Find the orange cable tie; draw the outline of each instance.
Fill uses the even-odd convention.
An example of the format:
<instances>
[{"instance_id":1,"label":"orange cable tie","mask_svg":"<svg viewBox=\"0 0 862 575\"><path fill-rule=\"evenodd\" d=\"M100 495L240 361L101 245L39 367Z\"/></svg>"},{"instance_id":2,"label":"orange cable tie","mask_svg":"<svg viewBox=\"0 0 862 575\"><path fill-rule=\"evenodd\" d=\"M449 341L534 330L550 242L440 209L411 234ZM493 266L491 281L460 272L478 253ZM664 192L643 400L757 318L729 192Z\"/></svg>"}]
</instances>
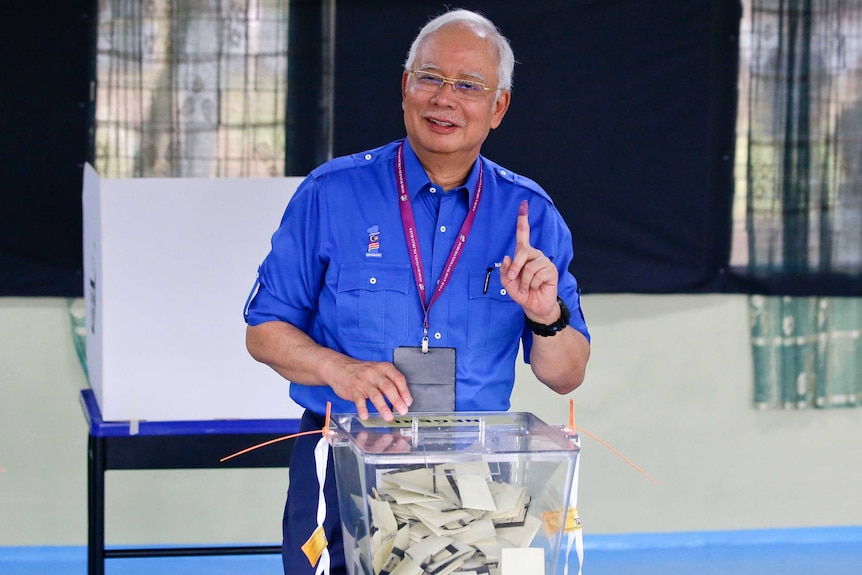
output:
<instances>
[{"instance_id":1,"label":"orange cable tie","mask_svg":"<svg viewBox=\"0 0 862 575\"><path fill-rule=\"evenodd\" d=\"M577 430L587 435L611 451L655 484L659 482L649 475L649 474L610 445L585 429L579 427Z\"/></svg>"},{"instance_id":2,"label":"orange cable tie","mask_svg":"<svg viewBox=\"0 0 862 575\"><path fill-rule=\"evenodd\" d=\"M312 430L283 436L257 444L230 455L218 460L223 463L223 462L263 447L293 438L301 436L312 435L320 433L325 437L328 432L331 414L331 402L327 402L326 414L324 427L320 430Z\"/></svg>"},{"instance_id":3,"label":"orange cable tie","mask_svg":"<svg viewBox=\"0 0 862 575\"><path fill-rule=\"evenodd\" d=\"M327 402L324 426L322 430L323 437L326 437L329 431L331 414L331 402Z\"/></svg>"},{"instance_id":4,"label":"orange cable tie","mask_svg":"<svg viewBox=\"0 0 862 575\"><path fill-rule=\"evenodd\" d=\"M309 431L292 434L280 437L257 444L225 457L218 461L223 462L252 451L272 444L296 437L308 435L318 434L322 433L322 430L313 430Z\"/></svg>"}]
</instances>

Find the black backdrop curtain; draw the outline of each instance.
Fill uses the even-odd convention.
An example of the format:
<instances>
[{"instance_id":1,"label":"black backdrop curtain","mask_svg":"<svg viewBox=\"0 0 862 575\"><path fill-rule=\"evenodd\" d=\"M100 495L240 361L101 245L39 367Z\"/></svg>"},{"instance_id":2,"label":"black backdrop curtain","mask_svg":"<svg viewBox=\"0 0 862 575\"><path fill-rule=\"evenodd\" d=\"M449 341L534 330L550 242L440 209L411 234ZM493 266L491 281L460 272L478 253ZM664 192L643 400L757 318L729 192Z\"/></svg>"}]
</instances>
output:
<instances>
[{"instance_id":1,"label":"black backdrop curtain","mask_svg":"<svg viewBox=\"0 0 862 575\"><path fill-rule=\"evenodd\" d=\"M82 294L81 176L83 163L92 160L92 122L94 109L90 97L90 84L95 72L94 48L97 0L3 0L0 8L0 171L0 296L73 296Z\"/></svg>"},{"instance_id":2,"label":"black backdrop curtain","mask_svg":"<svg viewBox=\"0 0 862 575\"><path fill-rule=\"evenodd\" d=\"M518 61L512 107L502 126L491 135L484 151L487 156L541 183L556 201L573 230L576 251L574 269L585 292L629 292L654 293L737 290L729 269L737 45L740 10L738 0L542 0L485 0L460 3L489 15L512 41ZM81 295L80 166L89 157L89 85L93 67L89 33L96 1L73 0L46 2L15 0L0 7L4 32L0 46L4 79L0 152L5 181L0 219L0 295ZM411 40L426 19L446 9L443 1L353 0L336 2L333 152L338 155L373 147L403 135L399 94L401 67ZM314 6L315 0L294 0L291 6Z\"/></svg>"},{"instance_id":3,"label":"black backdrop curtain","mask_svg":"<svg viewBox=\"0 0 862 575\"><path fill-rule=\"evenodd\" d=\"M501 127L491 134L482 153L509 168L539 182L555 200L573 231L575 248L573 269L585 292L637 292L644 293L722 291L734 288L728 269L730 240L738 39L741 7L733 0L594 0L565 0L533 2L488 0L461 2L459 6L478 10L493 20L511 40L516 58L512 105ZM440 1L367 0L338 3L337 14L334 154L353 153L403 135L400 101L400 75L408 45L426 19L445 10Z\"/></svg>"}]
</instances>

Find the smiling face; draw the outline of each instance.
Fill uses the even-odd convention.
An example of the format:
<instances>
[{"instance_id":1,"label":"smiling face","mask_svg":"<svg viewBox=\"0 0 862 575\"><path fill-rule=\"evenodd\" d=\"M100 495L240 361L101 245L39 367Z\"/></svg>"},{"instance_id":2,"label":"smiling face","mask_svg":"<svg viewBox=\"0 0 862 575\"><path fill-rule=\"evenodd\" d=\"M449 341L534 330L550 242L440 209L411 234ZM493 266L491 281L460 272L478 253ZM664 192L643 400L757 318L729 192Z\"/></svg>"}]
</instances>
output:
<instances>
[{"instance_id":1,"label":"smiling face","mask_svg":"<svg viewBox=\"0 0 862 575\"><path fill-rule=\"evenodd\" d=\"M430 165L438 165L442 162L451 162L453 167L471 166L490 130L499 126L508 108L511 94L507 91L489 91L477 100L464 99L456 95L451 84L445 84L436 91L431 92L421 89L414 78L405 72L402 79L402 106L406 131L410 144L427 170ZM498 57L495 45L472 29L463 25L451 24L441 28L427 37L418 49L413 69L435 73L450 78L478 81L491 88L496 88L498 81L497 73Z\"/></svg>"}]
</instances>

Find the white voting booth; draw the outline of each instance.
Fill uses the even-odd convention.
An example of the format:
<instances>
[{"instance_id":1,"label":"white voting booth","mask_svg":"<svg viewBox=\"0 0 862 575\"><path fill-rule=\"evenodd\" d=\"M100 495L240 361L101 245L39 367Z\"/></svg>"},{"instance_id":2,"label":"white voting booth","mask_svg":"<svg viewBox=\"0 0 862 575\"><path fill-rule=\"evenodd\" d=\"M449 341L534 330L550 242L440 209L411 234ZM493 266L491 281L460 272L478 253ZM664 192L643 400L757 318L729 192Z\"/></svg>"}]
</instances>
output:
<instances>
[{"instance_id":1,"label":"white voting booth","mask_svg":"<svg viewBox=\"0 0 862 575\"><path fill-rule=\"evenodd\" d=\"M288 397L289 384L268 367L253 360L246 351L243 308L255 280L257 267L269 250L271 236L301 178L220 179L214 178L102 179L90 165L85 166L83 187L84 255L87 360L90 383L105 421L163 421L241 419L285 419L301 417L302 409Z\"/></svg>"}]
</instances>

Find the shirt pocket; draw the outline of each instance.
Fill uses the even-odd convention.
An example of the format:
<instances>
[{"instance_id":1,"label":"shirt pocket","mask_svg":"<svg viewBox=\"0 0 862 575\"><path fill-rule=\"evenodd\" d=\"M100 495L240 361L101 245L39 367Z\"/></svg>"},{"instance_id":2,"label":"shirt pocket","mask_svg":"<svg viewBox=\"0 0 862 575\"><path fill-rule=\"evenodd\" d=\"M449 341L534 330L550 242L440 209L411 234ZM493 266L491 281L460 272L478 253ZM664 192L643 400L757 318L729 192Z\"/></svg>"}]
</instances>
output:
<instances>
[{"instance_id":1,"label":"shirt pocket","mask_svg":"<svg viewBox=\"0 0 862 575\"><path fill-rule=\"evenodd\" d=\"M511 299L501 282L499 268L494 268L489 272L471 272L468 287L468 303L467 346L474 351L486 352L499 349L520 338L524 324L524 317L521 307Z\"/></svg>"},{"instance_id":2,"label":"shirt pocket","mask_svg":"<svg viewBox=\"0 0 862 575\"><path fill-rule=\"evenodd\" d=\"M411 270L406 267L355 264L342 266L338 277L336 306L339 337L350 344L374 348L393 348L402 344L406 339L408 331L408 296L411 278Z\"/></svg>"}]
</instances>

